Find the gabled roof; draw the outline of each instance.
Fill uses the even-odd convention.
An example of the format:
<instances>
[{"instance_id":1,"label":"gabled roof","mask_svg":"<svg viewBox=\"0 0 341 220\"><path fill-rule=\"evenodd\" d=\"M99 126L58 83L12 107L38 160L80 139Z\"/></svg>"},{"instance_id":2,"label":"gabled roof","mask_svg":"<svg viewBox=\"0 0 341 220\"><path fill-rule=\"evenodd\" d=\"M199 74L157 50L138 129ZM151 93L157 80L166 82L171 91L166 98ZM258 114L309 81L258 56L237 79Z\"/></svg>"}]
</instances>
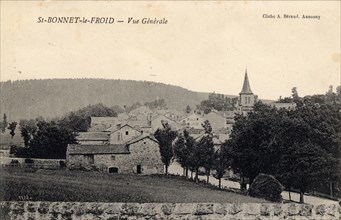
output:
<instances>
[{"instance_id":1,"label":"gabled roof","mask_svg":"<svg viewBox=\"0 0 341 220\"><path fill-rule=\"evenodd\" d=\"M148 122L147 118L143 118L145 119L138 119L134 120L132 119L128 119L124 122L126 123L133 127L137 126L142 127L147 127L149 126L149 122Z\"/></svg>"},{"instance_id":2,"label":"gabled roof","mask_svg":"<svg viewBox=\"0 0 341 220\"><path fill-rule=\"evenodd\" d=\"M253 94L253 92L251 90L248 77L247 72L247 71L246 69L244 80L242 91L241 90L240 94Z\"/></svg>"},{"instance_id":3,"label":"gabled roof","mask_svg":"<svg viewBox=\"0 0 341 220\"><path fill-rule=\"evenodd\" d=\"M175 122L177 121L163 114L158 114L154 116L153 116L151 120L153 121L154 120L160 117L165 117L165 118L174 122Z\"/></svg>"},{"instance_id":4,"label":"gabled roof","mask_svg":"<svg viewBox=\"0 0 341 220\"><path fill-rule=\"evenodd\" d=\"M125 143L126 145L130 145L132 144L140 141L147 138L157 143L160 143L152 136L147 134L143 134L139 136L134 138L131 140Z\"/></svg>"},{"instance_id":5,"label":"gabled roof","mask_svg":"<svg viewBox=\"0 0 341 220\"><path fill-rule=\"evenodd\" d=\"M126 124L120 127L120 128L113 131L110 133L113 133L119 130L120 130L125 127L130 127L130 128L139 132L139 131L130 125L128 124ZM109 131L110 131L112 130L108 130L111 128L106 129Z\"/></svg>"},{"instance_id":6,"label":"gabled roof","mask_svg":"<svg viewBox=\"0 0 341 220\"><path fill-rule=\"evenodd\" d=\"M67 148L67 153L72 155L83 154L128 154L130 153L127 146L125 145L83 145L73 144L69 144Z\"/></svg>"},{"instance_id":7,"label":"gabled roof","mask_svg":"<svg viewBox=\"0 0 341 220\"><path fill-rule=\"evenodd\" d=\"M100 141L104 140L102 141L108 140L109 136L108 137L108 133L104 132L79 132L77 137L75 138L79 141L92 140L97 141L95 140Z\"/></svg>"}]
</instances>

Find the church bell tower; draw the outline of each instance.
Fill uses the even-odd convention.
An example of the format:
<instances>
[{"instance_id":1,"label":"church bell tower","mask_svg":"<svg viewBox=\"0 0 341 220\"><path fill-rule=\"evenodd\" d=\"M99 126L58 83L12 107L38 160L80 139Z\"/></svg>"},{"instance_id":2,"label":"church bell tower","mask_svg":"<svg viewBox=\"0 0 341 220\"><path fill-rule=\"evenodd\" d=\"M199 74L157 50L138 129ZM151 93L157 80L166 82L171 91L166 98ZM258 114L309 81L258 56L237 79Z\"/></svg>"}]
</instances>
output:
<instances>
[{"instance_id":1,"label":"church bell tower","mask_svg":"<svg viewBox=\"0 0 341 220\"><path fill-rule=\"evenodd\" d=\"M256 101L255 96L252 91L250 87L250 85L248 77L247 70L245 72L244 81L243 85L242 90L239 94L239 110L243 112L247 112L252 110L254 105Z\"/></svg>"}]
</instances>

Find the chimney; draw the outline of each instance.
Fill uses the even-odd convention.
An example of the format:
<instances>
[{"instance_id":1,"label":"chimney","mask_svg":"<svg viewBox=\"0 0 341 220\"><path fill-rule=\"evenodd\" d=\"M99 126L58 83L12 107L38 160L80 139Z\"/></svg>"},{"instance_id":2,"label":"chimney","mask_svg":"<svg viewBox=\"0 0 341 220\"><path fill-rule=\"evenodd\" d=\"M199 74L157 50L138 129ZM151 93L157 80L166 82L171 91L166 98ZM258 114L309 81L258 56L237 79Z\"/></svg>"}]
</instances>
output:
<instances>
[{"instance_id":1,"label":"chimney","mask_svg":"<svg viewBox=\"0 0 341 220\"><path fill-rule=\"evenodd\" d=\"M121 128L121 124L117 124L116 127L118 129L120 129Z\"/></svg>"}]
</instances>

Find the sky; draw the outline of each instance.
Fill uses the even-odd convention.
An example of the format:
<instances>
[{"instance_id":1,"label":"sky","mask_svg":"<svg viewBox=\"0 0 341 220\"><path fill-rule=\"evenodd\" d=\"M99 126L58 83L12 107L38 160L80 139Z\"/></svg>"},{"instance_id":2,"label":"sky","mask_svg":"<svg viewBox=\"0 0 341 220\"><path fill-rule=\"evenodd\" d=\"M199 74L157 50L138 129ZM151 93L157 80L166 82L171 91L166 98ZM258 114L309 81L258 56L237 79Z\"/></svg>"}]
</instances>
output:
<instances>
[{"instance_id":1,"label":"sky","mask_svg":"<svg viewBox=\"0 0 341 220\"><path fill-rule=\"evenodd\" d=\"M213 92L232 95L237 95L241 90L245 71L247 70L252 91L262 99L276 99L280 96L290 96L292 87L297 87L300 96L325 93L330 85L340 86L340 1L308 1L296 2L284 1L280 2L268 1L218 1L214 2L202 1L164 1L160 2L142 1L120 1L116 2L104 1L97 2L89 1L54 2L50 1L1 1L1 81L31 79L66 78L95 78L141 80L160 82L183 87L193 91L204 92ZM60 16L99 17L113 17L116 21L112 24L63 24L37 23L39 17L62 17ZM128 17L136 19L149 18L167 19L168 23L163 25L143 24L127 24ZM318 15L321 19L284 19L282 14L297 15ZM280 15L281 18L263 18L264 14ZM123 23L116 22L123 19Z\"/></svg>"}]
</instances>

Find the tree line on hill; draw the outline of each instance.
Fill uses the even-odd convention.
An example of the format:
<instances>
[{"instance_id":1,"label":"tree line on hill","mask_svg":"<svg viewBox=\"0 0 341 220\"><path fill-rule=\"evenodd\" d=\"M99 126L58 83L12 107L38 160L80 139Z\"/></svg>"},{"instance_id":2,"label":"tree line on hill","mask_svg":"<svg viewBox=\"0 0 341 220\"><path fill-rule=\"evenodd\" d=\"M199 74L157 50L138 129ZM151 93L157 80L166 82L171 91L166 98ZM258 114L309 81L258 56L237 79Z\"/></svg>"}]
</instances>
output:
<instances>
[{"instance_id":1,"label":"tree line on hill","mask_svg":"<svg viewBox=\"0 0 341 220\"><path fill-rule=\"evenodd\" d=\"M228 96L222 94L216 93L214 93L214 92L209 94L208 99L201 101L199 105L197 105L197 109L200 111L204 112L205 114L209 113L212 109L214 109L218 111L231 111L237 109L238 97L234 97Z\"/></svg>"},{"instance_id":2,"label":"tree line on hill","mask_svg":"<svg viewBox=\"0 0 341 220\"><path fill-rule=\"evenodd\" d=\"M121 107L126 106L128 107L138 102L142 105L159 97L159 100L164 99L167 104L168 108L180 110L189 105L193 108L197 104L208 97L207 93L194 92L178 86L174 86L161 83L143 81L123 80L95 79L46 79L42 80L24 80L0 82L1 91L0 98L1 107L0 112L1 116L6 112L10 120L14 120L18 121L23 118L30 119L40 116L47 118L53 118L64 115L71 111L75 111L87 105L93 105L97 103L102 103L107 106L111 106L116 105Z\"/></svg>"},{"instance_id":3,"label":"tree line on hill","mask_svg":"<svg viewBox=\"0 0 341 220\"><path fill-rule=\"evenodd\" d=\"M340 161L341 141L341 95L339 87L336 94L329 90L326 95L307 96L302 98L298 96L297 89L294 87L292 97L285 98L297 103L296 109L276 108L257 102L253 110L246 115L240 114L235 117L236 122L229 139L223 144L220 150L215 152L209 122L204 123L205 134L199 141L195 141L186 130L178 134L167 125L156 131L155 136L159 142L161 156L167 172L167 168L174 157L186 171L187 178L189 170L196 173L195 180L198 181L199 167L204 167L208 177L211 170L215 170L215 175L219 180L219 184L227 168L232 169L234 173L239 174L241 178L241 187L245 189L247 182L251 185L256 177L261 174L271 174L284 185L287 190L298 189L300 193L300 202L304 203L304 193L312 189L315 184L331 185L334 190L339 190L337 185L341 183Z\"/></svg>"}]
</instances>

